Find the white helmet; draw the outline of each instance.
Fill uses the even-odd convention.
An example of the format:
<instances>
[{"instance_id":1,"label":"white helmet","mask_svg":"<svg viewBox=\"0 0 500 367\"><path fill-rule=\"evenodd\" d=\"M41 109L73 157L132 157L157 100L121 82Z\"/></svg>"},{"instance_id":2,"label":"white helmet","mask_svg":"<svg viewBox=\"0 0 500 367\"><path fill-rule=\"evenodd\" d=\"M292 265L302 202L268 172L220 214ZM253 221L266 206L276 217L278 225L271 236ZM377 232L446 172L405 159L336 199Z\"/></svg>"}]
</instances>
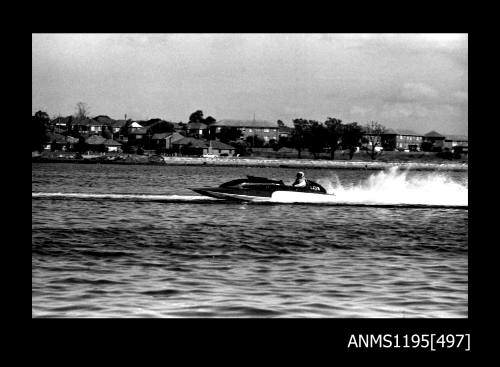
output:
<instances>
[{"instance_id":1,"label":"white helmet","mask_svg":"<svg viewBox=\"0 0 500 367\"><path fill-rule=\"evenodd\" d=\"M302 172L298 172L297 175L297 177L301 178L304 177L304 173Z\"/></svg>"}]
</instances>

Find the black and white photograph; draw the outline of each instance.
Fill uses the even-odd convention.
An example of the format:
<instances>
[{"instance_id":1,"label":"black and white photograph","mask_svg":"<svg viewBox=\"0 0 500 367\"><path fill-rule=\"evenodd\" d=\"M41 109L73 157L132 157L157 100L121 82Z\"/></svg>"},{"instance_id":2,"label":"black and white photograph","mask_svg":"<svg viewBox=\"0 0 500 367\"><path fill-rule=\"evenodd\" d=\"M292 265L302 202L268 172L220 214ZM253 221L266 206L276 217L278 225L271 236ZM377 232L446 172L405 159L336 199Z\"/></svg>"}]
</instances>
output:
<instances>
[{"instance_id":1,"label":"black and white photograph","mask_svg":"<svg viewBox=\"0 0 500 367\"><path fill-rule=\"evenodd\" d=\"M468 174L468 33L32 33L32 297L32 318L121 318L450 319L469 319Z\"/></svg>"}]
</instances>

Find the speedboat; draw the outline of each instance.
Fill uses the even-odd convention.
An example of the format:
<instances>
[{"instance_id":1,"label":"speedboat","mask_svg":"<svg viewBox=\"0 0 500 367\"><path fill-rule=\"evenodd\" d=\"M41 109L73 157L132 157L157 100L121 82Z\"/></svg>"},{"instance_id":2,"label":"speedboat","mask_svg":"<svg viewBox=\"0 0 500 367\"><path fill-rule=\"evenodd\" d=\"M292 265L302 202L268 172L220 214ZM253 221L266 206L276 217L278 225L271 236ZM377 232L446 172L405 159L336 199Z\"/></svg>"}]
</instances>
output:
<instances>
[{"instance_id":1,"label":"speedboat","mask_svg":"<svg viewBox=\"0 0 500 367\"><path fill-rule=\"evenodd\" d=\"M306 187L298 187L287 185L281 180L274 180L262 177L249 176L245 179L237 179L222 184L218 187L206 188L192 188L191 190L203 195L220 199L243 201L270 201L274 197L278 196L285 192L297 196L322 195L329 195L323 187L317 183L306 179Z\"/></svg>"}]
</instances>

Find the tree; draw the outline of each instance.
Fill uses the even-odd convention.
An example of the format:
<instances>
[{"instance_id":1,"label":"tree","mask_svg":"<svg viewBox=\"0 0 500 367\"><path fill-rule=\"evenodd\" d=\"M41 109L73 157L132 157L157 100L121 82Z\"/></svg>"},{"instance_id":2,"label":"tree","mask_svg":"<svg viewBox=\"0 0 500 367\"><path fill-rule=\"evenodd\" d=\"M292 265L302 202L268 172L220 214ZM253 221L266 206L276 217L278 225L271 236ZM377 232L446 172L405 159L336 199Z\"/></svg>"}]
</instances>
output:
<instances>
[{"instance_id":1,"label":"tree","mask_svg":"<svg viewBox=\"0 0 500 367\"><path fill-rule=\"evenodd\" d=\"M327 142L327 133L326 129L324 125L311 119L308 123L308 128L305 134L305 143L308 149L313 155L314 159L318 159L320 153L324 151L324 148Z\"/></svg>"},{"instance_id":2,"label":"tree","mask_svg":"<svg viewBox=\"0 0 500 367\"><path fill-rule=\"evenodd\" d=\"M237 140L239 141L232 142L231 144L235 149L235 154L244 155L246 155L248 146L247 143L241 140Z\"/></svg>"},{"instance_id":3,"label":"tree","mask_svg":"<svg viewBox=\"0 0 500 367\"><path fill-rule=\"evenodd\" d=\"M258 135L254 134L253 136L248 136L246 137L246 141L252 148L255 147L260 148L264 146L265 142L264 138L263 138Z\"/></svg>"},{"instance_id":4,"label":"tree","mask_svg":"<svg viewBox=\"0 0 500 367\"><path fill-rule=\"evenodd\" d=\"M107 139L113 139L113 132L111 126L107 125L108 126L103 126L102 131L102 136Z\"/></svg>"},{"instance_id":5,"label":"tree","mask_svg":"<svg viewBox=\"0 0 500 367\"><path fill-rule=\"evenodd\" d=\"M236 141L239 140L242 134L241 130L237 128L224 126L225 127L221 127L220 131L215 134L216 138L218 138L221 142L228 143L232 141Z\"/></svg>"},{"instance_id":6,"label":"tree","mask_svg":"<svg viewBox=\"0 0 500 367\"><path fill-rule=\"evenodd\" d=\"M357 148L360 144L363 135L362 128L355 122L343 125L342 132L342 149L349 149L349 158L352 160L354 154Z\"/></svg>"},{"instance_id":7,"label":"tree","mask_svg":"<svg viewBox=\"0 0 500 367\"><path fill-rule=\"evenodd\" d=\"M76 105L76 109L77 111L75 115L76 118L82 119L87 117L90 111L90 110L86 103L82 102L78 102Z\"/></svg>"},{"instance_id":8,"label":"tree","mask_svg":"<svg viewBox=\"0 0 500 367\"><path fill-rule=\"evenodd\" d=\"M272 139L269 141L269 145L274 151L278 151L280 148L280 146L276 139Z\"/></svg>"},{"instance_id":9,"label":"tree","mask_svg":"<svg viewBox=\"0 0 500 367\"><path fill-rule=\"evenodd\" d=\"M187 136L187 123L185 123L181 121L179 123L178 121L178 126L182 129L178 132L182 135Z\"/></svg>"},{"instance_id":10,"label":"tree","mask_svg":"<svg viewBox=\"0 0 500 367\"><path fill-rule=\"evenodd\" d=\"M40 110L35 113L32 117L31 134L31 139L32 151L36 150L40 151L43 150L43 146L49 142L50 117L47 113Z\"/></svg>"},{"instance_id":11,"label":"tree","mask_svg":"<svg viewBox=\"0 0 500 367\"><path fill-rule=\"evenodd\" d=\"M369 152L371 159L375 159L375 157L379 154L376 149L377 146L381 146L382 136L385 133L386 129L385 127L377 122L372 121L371 123L366 125L365 130L365 135L364 133L365 138L369 145Z\"/></svg>"},{"instance_id":12,"label":"tree","mask_svg":"<svg viewBox=\"0 0 500 367\"><path fill-rule=\"evenodd\" d=\"M326 130L326 138L327 144L330 149L330 156L333 161L334 159L334 155L339 146L339 143L343 133L343 129L342 120L334 118L328 117L325 122Z\"/></svg>"},{"instance_id":13,"label":"tree","mask_svg":"<svg viewBox=\"0 0 500 367\"><path fill-rule=\"evenodd\" d=\"M199 122L203 123L204 121L203 113L201 110L197 110L191 114L189 118L189 122Z\"/></svg>"},{"instance_id":14,"label":"tree","mask_svg":"<svg viewBox=\"0 0 500 367\"><path fill-rule=\"evenodd\" d=\"M130 126L133 122L131 119L127 119L125 123L120 129L119 136L121 135L127 137Z\"/></svg>"},{"instance_id":15,"label":"tree","mask_svg":"<svg viewBox=\"0 0 500 367\"><path fill-rule=\"evenodd\" d=\"M171 122L163 120L159 120L151 125L150 126L150 130L151 134L162 133L169 133L174 131L174 124Z\"/></svg>"},{"instance_id":16,"label":"tree","mask_svg":"<svg viewBox=\"0 0 500 367\"><path fill-rule=\"evenodd\" d=\"M301 119L293 119L294 129L292 132L291 140L291 144L298 152L298 157L300 160L302 150L306 147L306 143L307 135L309 128L310 124L308 120L300 118Z\"/></svg>"},{"instance_id":17,"label":"tree","mask_svg":"<svg viewBox=\"0 0 500 367\"><path fill-rule=\"evenodd\" d=\"M75 144L75 150L80 153L83 153L88 150L88 145L85 141L85 138L83 137L79 137L79 140L77 144Z\"/></svg>"},{"instance_id":18,"label":"tree","mask_svg":"<svg viewBox=\"0 0 500 367\"><path fill-rule=\"evenodd\" d=\"M433 147L433 143L429 141L426 141L421 144L421 150L425 152L431 152Z\"/></svg>"},{"instance_id":19,"label":"tree","mask_svg":"<svg viewBox=\"0 0 500 367\"><path fill-rule=\"evenodd\" d=\"M208 116L208 117L204 119L204 123L208 125L210 125L216 122L216 119L211 116Z\"/></svg>"},{"instance_id":20,"label":"tree","mask_svg":"<svg viewBox=\"0 0 500 367\"><path fill-rule=\"evenodd\" d=\"M280 147L294 148L293 144L292 143L291 136L279 136L278 143L279 148L278 149L282 148Z\"/></svg>"},{"instance_id":21,"label":"tree","mask_svg":"<svg viewBox=\"0 0 500 367\"><path fill-rule=\"evenodd\" d=\"M279 128L285 127L285 125L282 120L277 120L277 124Z\"/></svg>"}]
</instances>

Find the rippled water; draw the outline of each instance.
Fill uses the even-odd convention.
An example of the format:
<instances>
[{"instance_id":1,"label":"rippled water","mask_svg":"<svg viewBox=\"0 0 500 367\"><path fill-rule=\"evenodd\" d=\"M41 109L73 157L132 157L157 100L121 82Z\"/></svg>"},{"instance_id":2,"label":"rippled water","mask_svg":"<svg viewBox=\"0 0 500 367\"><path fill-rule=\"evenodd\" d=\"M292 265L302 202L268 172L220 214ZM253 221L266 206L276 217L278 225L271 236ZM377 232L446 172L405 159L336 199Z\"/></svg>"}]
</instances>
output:
<instances>
[{"instance_id":1,"label":"rippled water","mask_svg":"<svg viewBox=\"0 0 500 367\"><path fill-rule=\"evenodd\" d=\"M280 168L87 165L33 163L32 168L32 316L79 317L362 317L468 317L468 247L467 172L382 172L359 170L306 170L306 177L320 182L338 197L337 205L286 204L242 204L201 197L190 191L188 187L213 186L249 174L292 181L295 170Z\"/></svg>"}]
</instances>

